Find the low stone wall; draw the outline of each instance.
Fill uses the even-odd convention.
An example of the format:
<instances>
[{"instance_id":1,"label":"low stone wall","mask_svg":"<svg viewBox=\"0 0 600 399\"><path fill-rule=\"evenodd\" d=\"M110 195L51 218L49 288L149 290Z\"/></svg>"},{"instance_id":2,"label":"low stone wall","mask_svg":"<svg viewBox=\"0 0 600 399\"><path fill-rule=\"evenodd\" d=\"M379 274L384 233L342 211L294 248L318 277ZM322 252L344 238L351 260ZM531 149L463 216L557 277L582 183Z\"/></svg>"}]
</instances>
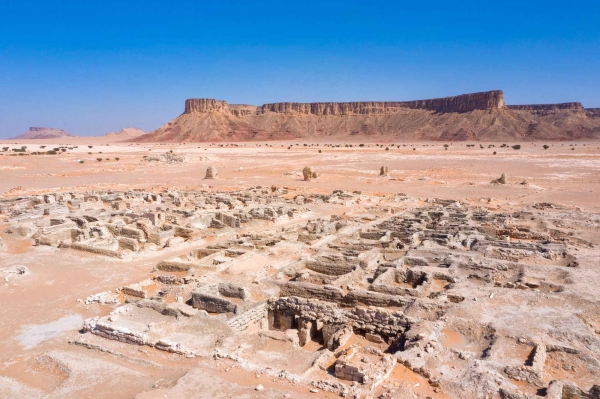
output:
<instances>
[{"instance_id":1,"label":"low stone wall","mask_svg":"<svg viewBox=\"0 0 600 399\"><path fill-rule=\"evenodd\" d=\"M331 263L314 260L307 260L305 267L310 270L327 275L334 276L340 276L351 272L358 266L350 264Z\"/></svg>"},{"instance_id":2,"label":"low stone wall","mask_svg":"<svg viewBox=\"0 0 600 399\"><path fill-rule=\"evenodd\" d=\"M403 333L409 326L409 322L405 315L400 311L376 308L355 307L350 309L342 309L333 303L312 299L308 299L296 297L285 297L271 300L268 303L270 311L290 314L310 320L323 322L325 324L342 324L351 326L356 331L367 333L376 333L385 337L395 337L399 334Z\"/></svg>"},{"instance_id":3,"label":"low stone wall","mask_svg":"<svg viewBox=\"0 0 600 399\"><path fill-rule=\"evenodd\" d=\"M228 300L202 291L197 290L192 292L192 306L197 309L201 309L211 313L226 313L231 312L236 313L238 306L234 303Z\"/></svg>"},{"instance_id":4,"label":"low stone wall","mask_svg":"<svg viewBox=\"0 0 600 399\"><path fill-rule=\"evenodd\" d=\"M100 248L84 244L78 243L73 243L68 245L64 245L61 247L65 247L96 254L111 257L118 258L122 258L122 254L118 251L102 248Z\"/></svg>"},{"instance_id":5,"label":"low stone wall","mask_svg":"<svg viewBox=\"0 0 600 399\"><path fill-rule=\"evenodd\" d=\"M232 330L247 333L253 333L258 331L267 329L267 317L268 313L267 302L262 302L240 314L228 320L227 324L229 325Z\"/></svg>"},{"instance_id":6,"label":"low stone wall","mask_svg":"<svg viewBox=\"0 0 600 399\"><path fill-rule=\"evenodd\" d=\"M330 302L341 303L345 293L340 289L332 286L325 286L308 283L290 281L283 286L281 290L281 296L287 297L288 296L292 296L304 298L311 298Z\"/></svg>"}]
</instances>

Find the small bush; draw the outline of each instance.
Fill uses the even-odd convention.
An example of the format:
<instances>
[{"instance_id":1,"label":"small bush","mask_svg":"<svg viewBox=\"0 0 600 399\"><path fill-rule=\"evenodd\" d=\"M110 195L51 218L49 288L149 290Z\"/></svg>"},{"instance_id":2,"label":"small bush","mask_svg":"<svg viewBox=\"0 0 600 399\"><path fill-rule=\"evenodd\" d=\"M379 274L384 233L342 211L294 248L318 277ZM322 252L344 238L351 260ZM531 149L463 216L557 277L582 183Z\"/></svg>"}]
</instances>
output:
<instances>
[{"instance_id":1,"label":"small bush","mask_svg":"<svg viewBox=\"0 0 600 399\"><path fill-rule=\"evenodd\" d=\"M550 147L547 145L545 145L543 146L544 150L546 150Z\"/></svg>"},{"instance_id":2,"label":"small bush","mask_svg":"<svg viewBox=\"0 0 600 399\"><path fill-rule=\"evenodd\" d=\"M93 148L93 146L91 145L89 145L88 148Z\"/></svg>"},{"instance_id":3,"label":"small bush","mask_svg":"<svg viewBox=\"0 0 600 399\"><path fill-rule=\"evenodd\" d=\"M498 153L495 151L494 150L493 155L496 155Z\"/></svg>"},{"instance_id":4,"label":"small bush","mask_svg":"<svg viewBox=\"0 0 600 399\"><path fill-rule=\"evenodd\" d=\"M47 150L47 154L52 155L56 155L57 153L57 152L53 150L49 150L48 152Z\"/></svg>"},{"instance_id":5,"label":"small bush","mask_svg":"<svg viewBox=\"0 0 600 399\"><path fill-rule=\"evenodd\" d=\"M115 160L118 161L121 159L118 157L116 157Z\"/></svg>"},{"instance_id":6,"label":"small bush","mask_svg":"<svg viewBox=\"0 0 600 399\"><path fill-rule=\"evenodd\" d=\"M514 145L511 147L515 150L519 150L521 149L521 145Z\"/></svg>"},{"instance_id":7,"label":"small bush","mask_svg":"<svg viewBox=\"0 0 600 399\"><path fill-rule=\"evenodd\" d=\"M100 162L104 159L101 158L96 158L98 162Z\"/></svg>"},{"instance_id":8,"label":"small bush","mask_svg":"<svg viewBox=\"0 0 600 399\"><path fill-rule=\"evenodd\" d=\"M82 160L77 161L81 164L82 164L86 161Z\"/></svg>"}]
</instances>

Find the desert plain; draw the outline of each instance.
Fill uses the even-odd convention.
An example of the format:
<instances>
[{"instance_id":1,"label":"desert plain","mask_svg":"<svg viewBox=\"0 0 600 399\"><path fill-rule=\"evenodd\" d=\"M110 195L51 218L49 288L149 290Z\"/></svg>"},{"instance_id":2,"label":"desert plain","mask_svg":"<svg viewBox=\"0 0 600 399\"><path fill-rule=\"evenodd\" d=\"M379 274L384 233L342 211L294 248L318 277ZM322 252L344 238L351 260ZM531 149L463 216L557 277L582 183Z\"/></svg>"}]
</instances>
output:
<instances>
[{"instance_id":1,"label":"desert plain","mask_svg":"<svg viewBox=\"0 0 600 399\"><path fill-rule=\"evenodd\" d=\"M355 138L351 141L310 140L225 143L132 143L77 137L54 141L1 142L0 166L0 397L39 398L328 398L339 397L372 398L600 398L600 392L600 236L600 145L599 141L499 142L398 142ZM55 155L32 155L41 148L66 148ZM206 179L207 168L216 167L216 175ZM11 150L27 146L23 156Z\"/></svg>"}]
</instances>

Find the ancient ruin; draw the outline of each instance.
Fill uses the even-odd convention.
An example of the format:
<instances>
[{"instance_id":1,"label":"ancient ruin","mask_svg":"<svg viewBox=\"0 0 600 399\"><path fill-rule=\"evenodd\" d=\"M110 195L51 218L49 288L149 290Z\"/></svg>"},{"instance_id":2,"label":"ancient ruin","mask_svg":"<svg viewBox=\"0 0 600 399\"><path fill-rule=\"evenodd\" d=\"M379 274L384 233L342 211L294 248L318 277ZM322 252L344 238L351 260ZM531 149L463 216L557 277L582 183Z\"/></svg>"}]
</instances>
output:
<instances>
[{"instance_id":1,"label":"ancient ruin","mask_svg":"<svg viewBox=\"0 0 600 399\"><path fill-rule=\"evenodd\" d=\"M573 275L583 260L599 256L595 245L549 223L566 218L585 220L588 215L542 203L517 211L436 198L418 199L401 194L377 196L337 190L330 194L297 194L286 188L259 186L236 191L202 190L55 192L0 201L0 210L10 227L34 239L36 245L53 247L65 254L83 252L122 263L161 255L143 280L92 294L81 301L87 306L106 307L106 314L88 318L72 344L94 349L114 342L176 354L187 359L213 359L311 388L311 392L330 392L345 398L388 398L405 397L395 381L416 380L431 397L461 397L461 392L471 392L473 397L534 398L543 390L546 398L598 398L600 393L600 346L597 301L579 298L575 308L561 310L559 305L573 296ZM27 268L0 269L3 274L17 276L28 273ZM539 323L538 312L555 312L556 318ZM325 204L335 212L327 216L318 213L315 208ZM311 180L315 171L306 167L303 178ZM278 352L286 353L284 361L272 360Z\"/></svg>"}]
</instances>

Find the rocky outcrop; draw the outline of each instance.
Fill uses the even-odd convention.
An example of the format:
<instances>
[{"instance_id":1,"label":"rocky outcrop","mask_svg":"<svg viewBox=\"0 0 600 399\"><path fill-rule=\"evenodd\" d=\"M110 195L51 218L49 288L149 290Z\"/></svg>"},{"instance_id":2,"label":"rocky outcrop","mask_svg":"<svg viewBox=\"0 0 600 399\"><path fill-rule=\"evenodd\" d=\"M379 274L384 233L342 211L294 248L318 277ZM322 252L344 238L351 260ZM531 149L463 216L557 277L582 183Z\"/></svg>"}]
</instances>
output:
<instances>
[{"instance_id":1,"label":"rocky outcrop","mask_svg":"<svg viewBox=\"0 0 600 399\"><path fill-rule=\"evenodd\" d=\"M444 98L399 102L352 102L296 103L286 102L280 103L266 104L260 107L260 112L291 113L311 114L320 116L327 115L377 114L387 114L396 113L405 108L425 110L439 112L467 112L477 110L502 109L505 104L502 90L468 94Z\"/></svg>"},{"instance_id":2,"label":"rocky outcrop","mask_svg":"<svg viewBox=\"0 0 600 399\"><path fill-rule=\"evenodd\" d=\"M507 108L512 110L535 111L548 111L565 110L584 111L584 108L582 104L578 102L568 102L570 103L548 104L542 104L520 105L508 105Z\"/></svg>"},{"instance_id":3,"label":"rocky outcrop","mask_svg":"<svg viewBox=\"0 0 600 399\"><path fill-rule=\"evenodd\" d=\"M184 114L153 132L130 140L138 142L203 142L273 140L291 140L330 137L345 138L355 136L390 138L401 140L433 140L450 141L473 140L501 141L510 140L563 140L592 139L600 137L600 112L596 109L584 109L580 103L505 106L503 91L498 90L434 99L398 102L329 102L307 103L283 102L255 106L240 104L229 104L225 101L213 99L186 99Z\"/></svg>"},{"instance_id":4,"label":"rocky outcrop","mask_svg":"<svg viewBox=\"0 0 600 399\"><path fill-rule=\"evenodd\" d=\"M270 112L288 114L310 114L320 116L383 114L389 114L396 113L403 109L420 109L438 112L467 112L475 110L501 109L505 106L503 94L502 90L475 93L443 98L398 102L327 102L307 103L285 102L266 104L259 107L237 104L230 105L223 100L200 98L186 100L184 114L213 112L217 111L230 113L240 117L254 114L258 115Z\"/></svg>"},{"instance_id":5,"label":"rocky outcrop","mask_svg":"<svg viewBox=\"0 0 600 399\"><path fill-rule=\"evenodd\" d=\"M229 106L226 101L213 99L200 98L198 99L187 99L185 102L185 114L192 113L201 113L215 111L228 111Z\"/></svg>"},{"instance_id":6,"label":"rocky outcrop","mask_svg":"<svg viewBox=\"0 0 600 399\"><path fill-rule=\"evenodd\" d=\"M126 127L117 132L110 132L102 137L118 140L124 140L138 137L146 134L142 129L138 128Z\"/></svg>"},{"instance_id":7,"label":"rocky outcrop","mask_svg":"<svg viewBox=\"0 0 600 399\"><path fill-rule=\"evenodd\" d=\"M13 138L16 139L50 139L66 137L75 137L65 131L53 128L39 127L30 127L29 131L21 135Z\"/></svg>"},{"instance_id":8,"label":"rocky outcrop","mask_svg":"<svg viewBox=\"0 0 600 399\"><path fill-rule=\"evenodd\" d=\"M590 118L600 118L600 108L586 108L585 110L587 114Z\"/></svg>"}]
</instances>

